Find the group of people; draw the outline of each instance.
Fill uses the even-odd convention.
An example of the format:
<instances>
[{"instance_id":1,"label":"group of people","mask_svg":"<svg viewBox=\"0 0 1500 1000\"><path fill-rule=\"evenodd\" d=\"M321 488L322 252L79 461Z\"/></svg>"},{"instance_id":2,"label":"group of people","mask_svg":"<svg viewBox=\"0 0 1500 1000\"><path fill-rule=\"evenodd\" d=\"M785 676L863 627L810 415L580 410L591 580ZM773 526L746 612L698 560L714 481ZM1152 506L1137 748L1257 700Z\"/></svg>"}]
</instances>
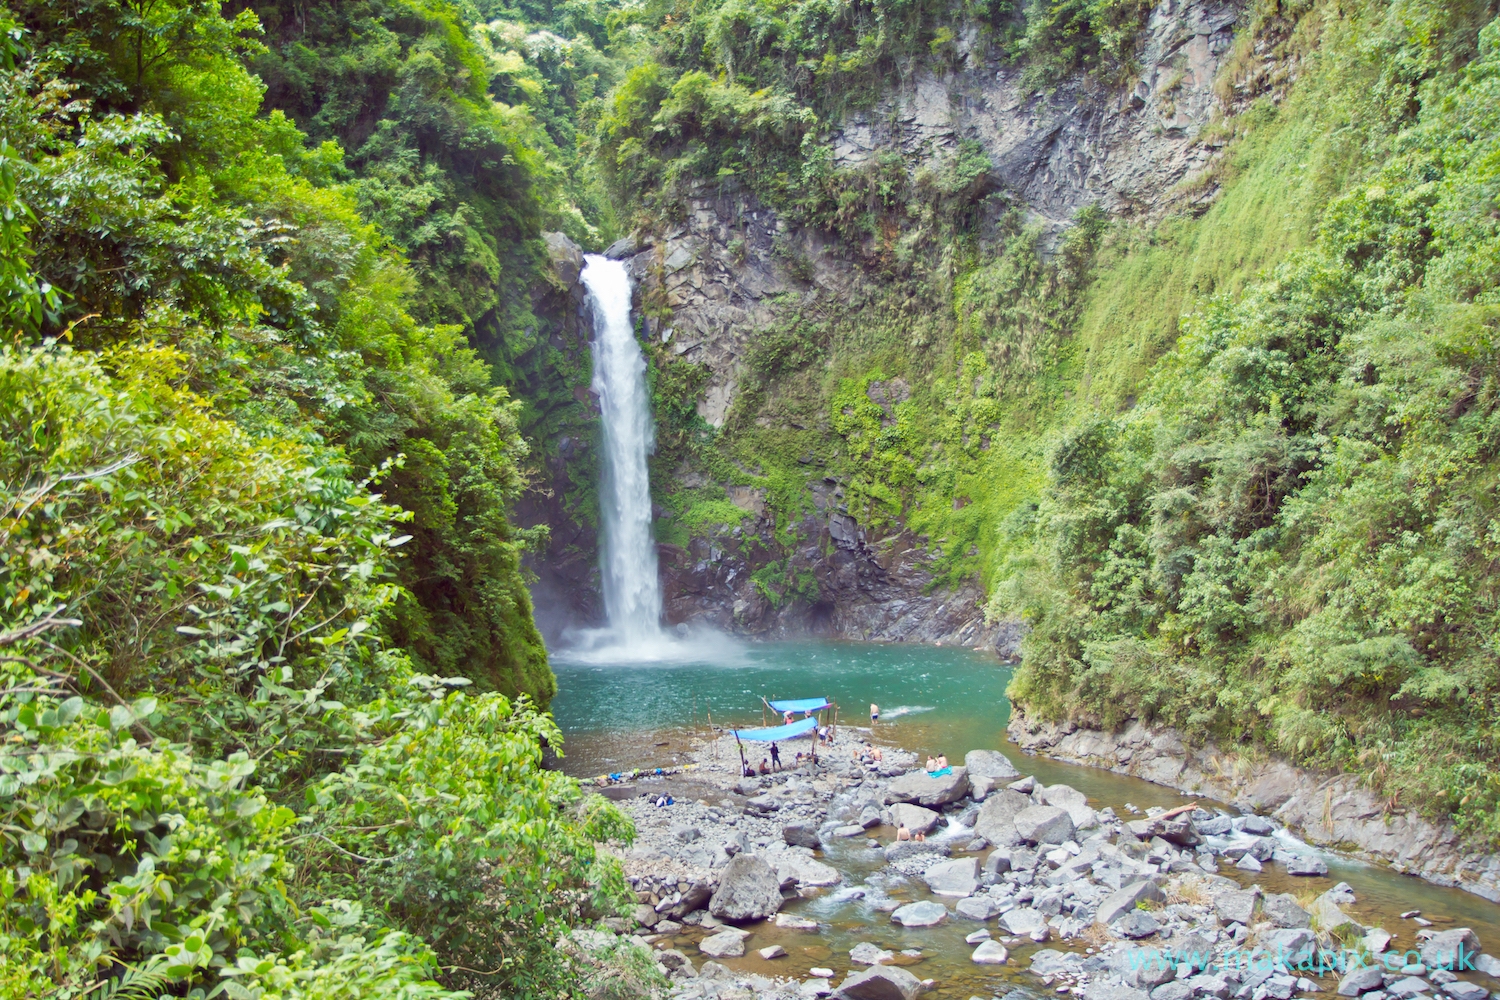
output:
<instances>
[{"instance_id":1,"label":"group of people","mask_svg":"<svg viewBox=\"0 0 1500 1000\"><path fill-rule=\"evenodd\" d=\"M926 763L926 770L929 775L935 777L951 774L952 770L945 755L940 754L935 757L929 757Z\"/></svg>"},{"instance_id":2,"label":"group of people","mask_svg":"<svg viewBox=\"0 0 1500 1000\"><path fill-rule=\"evenodd\" d=\"M877 746L873 746L867 739L862 746L851 748L851 758L858 763L870 765L877 765L883 761L883 751Z\"/></svg>"},{"instance_id":3,"label":"group of people","mask_svg":"<svg viewBox=\"0 0 1500 1000\"><path fill-rule=\"evenodd\" d=\"M744 769L744 777L764 776L783 769L778 745L774 741L770 747L770 758L762 758L757 768L746 763ZM817 764L817 758L815 749L807 753L797 752L795 759L795 767L799 768L805 763Z\"/></svg>"}]
</instances>

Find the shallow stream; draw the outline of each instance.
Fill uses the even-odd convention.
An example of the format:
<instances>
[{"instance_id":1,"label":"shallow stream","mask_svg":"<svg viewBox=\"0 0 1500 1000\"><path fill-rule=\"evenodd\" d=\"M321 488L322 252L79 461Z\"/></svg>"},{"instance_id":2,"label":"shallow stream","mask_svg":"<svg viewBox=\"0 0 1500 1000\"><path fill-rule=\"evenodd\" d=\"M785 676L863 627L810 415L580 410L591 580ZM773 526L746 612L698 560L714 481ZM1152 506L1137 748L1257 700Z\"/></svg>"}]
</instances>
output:
<instances>
[{"instance_id":1,"label":"shallow stream","mask_svg":"<svg viewBox=\"0 0 1500 1000\"><path fill-rule=\"evenodd\" d=\"M1026 756L1005 738L1010 706L1004 692L1012 671L990 655L966 649L898 644L795 642L739 645L724 639L721 649L704 646L679 662L611 665L555 663L560 691L551 706L566 735L564 770L581 777L642 767L665 767L686 760L689 741L707 734L710 714L714 725L759 726L764 718L761 699L825 696L839 705L839 725L868 727L871 702L882 708L872 739L927 755L941 752L957 763L969 749L1002 749L1020 770L1047 784L1065 783L1085 793L1094 808L1112 807L1124 818L1133 818L1127 807L1172 807L1191 800L1173 790L1112 772ZM937 997L1001 996L1012 982L1037 988L1038 981L1023 974L1034 946L1013 949L1011 964L998 968L973 965L963 937L981 925L955 918L933 929L900 929L868 899L839 900L836 887L787 904L786 910L817 918L826 928L819 935L761 926L747 942L748 957L724 962L733 968L769 975L804 976L812 966L832 967L840 978L851 968L847 952L858 941L871 941L889 950L920 949L924 955L911 971L937 981ZM1359 902L1345 908L1364 924L1383 927L1397 936L1391 947L1413 948L1418 925L1398 914L1417 909L1438 928L1472 926L1488 952L1500 953L1500 907L1457 889L1445 888L1326 852L1328 878L1292 878L1274 863L1255 875L1224 865L1219 872L1245 884L1310 897L1343 880L1353 886ZM914 881L879 879L879 853L868 849L862 837L830 844L825 858L856 884L873 874L887 896L904 901L930 898L924 886ZM764 962L753 951L769 944L783 944L789 957ZM1081 951L1082 941L1045 945ZM872 834L889 841L890 830L873 830Z\"/></svg>"}]
</instances>

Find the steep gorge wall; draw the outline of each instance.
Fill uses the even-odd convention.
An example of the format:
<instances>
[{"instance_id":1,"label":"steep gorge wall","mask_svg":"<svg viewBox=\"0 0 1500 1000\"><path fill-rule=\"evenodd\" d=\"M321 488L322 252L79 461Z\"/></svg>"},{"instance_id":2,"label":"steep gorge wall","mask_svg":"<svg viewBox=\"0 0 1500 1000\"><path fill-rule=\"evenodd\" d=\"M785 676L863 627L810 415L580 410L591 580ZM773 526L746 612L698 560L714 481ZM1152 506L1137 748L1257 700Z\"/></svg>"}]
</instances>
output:
<instances>
[{"instance_id":1,"label":"steep gorge wall","mask_svg":"<svg viewBox=\"0 0 1500 1000\"><path fill-rule=\"evenodd\" d=\"M940 170L964 151L980 150L985 159L983 212L1018 212L1040 230L1043 249L1055 248L1079 209L1096 204L1114 217L1147 222L1212 201L1214 168L1225 143L1209 129L1219 102L1214 86L1233 47L1236 8L1223 3L1165 1L1149 17L1134 86L1109 87L1088 76L1071 77L1050 93L1025 87L1020 67L975 49L972 34L959 36L957 67L941 73L921 67L876 106L851 114L829 133L833 166L854 171L895 155L909 176ZM863 524L843 500L847 473L816 447L796 456L805 473L796 501L768 507L768 487L754 484L764 470L739 463L731 477L690 459L654 467L658 495L719 487L740 512L735 523L700 525L661 547L668 620L766 636L812 633L863 639L956 642L1016 653L1020 630L1015 624L985 624L981 581L936 573L934 541L895 521ZM872 315L890 283L869 245L852 244L828 231L798 226L732 182L698 185L675 220L634 234L609 249L610 256L625 260L636 283L640 333L659 372L676 363L697 373L692 405L721 448L744 437L746 428L794 431L833 441L826 396L765 407L743 399L749 359L767 330L810 312ZM594 405L585 377L574 374L567 403L572 413L542 435L541 484L519 511L524 522L551 526L550 548L536 560L539 620L555 634L561 622L594 623L599 614L594 533L590 519ZM570 358L586 357L589 325L577 275L582 255L564 237L552 235L555 282L536 293L536 313L548 317L550 345ZM937 336L912 335L922 357L908 375L870 383L866 395L895 423L893 407L913 395L913 384L951 364L951 318L940 307L913 321L939 328ZM779 595L751 578L769 566L779 579L803 581ZM831 373L855 347L833 345L822 366ZM958 508L967 497L943 497Z\"/></svg>"}]
</instances>

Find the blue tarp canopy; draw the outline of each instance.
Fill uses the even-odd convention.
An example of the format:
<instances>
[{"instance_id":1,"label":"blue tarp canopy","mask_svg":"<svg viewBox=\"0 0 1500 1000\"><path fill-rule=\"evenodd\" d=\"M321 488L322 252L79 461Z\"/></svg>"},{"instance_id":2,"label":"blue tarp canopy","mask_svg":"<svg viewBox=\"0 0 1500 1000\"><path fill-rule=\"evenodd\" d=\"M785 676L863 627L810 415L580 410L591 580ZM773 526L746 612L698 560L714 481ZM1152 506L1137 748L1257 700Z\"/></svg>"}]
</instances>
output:
<instances>
[{"instance_id":1,"label":"blue tarp canopy","mask_svg":"<svg viewBox=\"0 0 1500 1000\"><path fill-rule=\"evenodd\" d=\"M770 701L768 703L771 708L779 712L813 713L831 706L825 698L806 699Z\"/></svg>"},{"instance_id":2,"label":"blue tarp canopy","mask_svg":"<svg viewBox=\"0 0 1500 1000\"><path fill-rule=\"evenodd\" d=\"M742 740L768 742L790 739L811 732L817 725L817 720L813 718L807 718L791 724L766 729L734 730L733 734Z\"/></svg>"}]
</instances>

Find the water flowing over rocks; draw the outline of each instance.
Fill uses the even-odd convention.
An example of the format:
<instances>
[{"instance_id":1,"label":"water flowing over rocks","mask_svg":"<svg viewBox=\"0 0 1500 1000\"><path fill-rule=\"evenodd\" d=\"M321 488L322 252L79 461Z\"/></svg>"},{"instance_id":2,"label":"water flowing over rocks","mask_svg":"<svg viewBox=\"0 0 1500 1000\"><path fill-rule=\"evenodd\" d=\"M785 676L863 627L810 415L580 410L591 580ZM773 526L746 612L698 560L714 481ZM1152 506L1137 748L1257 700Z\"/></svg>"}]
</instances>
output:
<instances>
[{"instance_id":1,"label":"water flowing over rocks","mask_svg":"<svg viewBox=\"0 0 1500 1000\"><path fill-rule=\"evenodd\" d=\"M1148 727L1137 720L1117 733L1036 721L1015 710L1007 732L1024 751L1109 770L1233 803L1242 810L1269 814L1252 817L1256 825L1246 833L1270 834L1272 819L1313 844L1355 848L1359 855L1440 885L1460 887L1494 902L1500 902L1500 855L1466 850L1459 832L1448 824L1434 824L1406 808L1392 808L1387 800L1364 786L1357 774L1321 775L1278 761L1253 761L1224 750L1212 742L1192 749L1173 729ZM1313 856L1287 863L1290 873L1311 875L1326 874L1326 865Z\"/></svg>"}]
</instances>

